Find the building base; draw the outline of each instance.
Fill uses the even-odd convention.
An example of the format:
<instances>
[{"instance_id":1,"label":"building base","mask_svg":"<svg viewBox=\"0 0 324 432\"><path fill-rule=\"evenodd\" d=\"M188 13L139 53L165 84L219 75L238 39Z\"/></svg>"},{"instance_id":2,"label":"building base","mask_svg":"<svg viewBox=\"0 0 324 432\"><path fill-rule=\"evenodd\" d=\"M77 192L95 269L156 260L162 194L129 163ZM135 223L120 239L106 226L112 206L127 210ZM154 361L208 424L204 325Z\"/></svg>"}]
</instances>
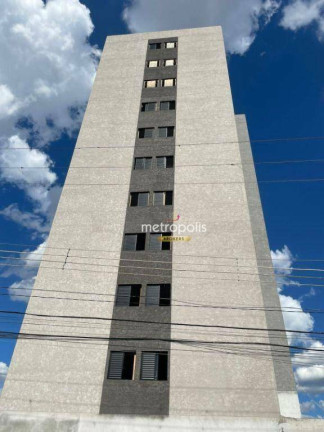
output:
<instances>
[{"instance_id":1,"label":"building base","mask_svg":"<svg viewBox=\"0 0 324 432\"><path fill-rule=\"evenodd\" d=\"M115 416L111 415L96 416L50 415L45 413L35 414L8 412L0 413L0 432L44 432L105 432L109 431L116 432L161 432L181 430L188 432L210 431L225 432L324 432L324 420L310 419L295 419L283 418L279 419L245 418L180 417L163 417Z\"/></svg>"}]
</instances>

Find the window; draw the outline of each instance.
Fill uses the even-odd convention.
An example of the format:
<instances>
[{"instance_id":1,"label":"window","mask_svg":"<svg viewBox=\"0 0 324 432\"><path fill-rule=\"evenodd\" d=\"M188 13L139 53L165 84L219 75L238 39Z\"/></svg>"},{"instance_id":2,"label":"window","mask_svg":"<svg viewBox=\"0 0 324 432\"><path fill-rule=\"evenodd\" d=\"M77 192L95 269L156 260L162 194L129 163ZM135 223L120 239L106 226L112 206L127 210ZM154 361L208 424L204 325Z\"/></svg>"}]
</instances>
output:
<instances>
[{"instance_id":1,"label":"window","mask_svg":"<svg viewBox=\"0 0 324 432\"><path fill-rule=\"evenodd\" d=\"M164 381L168 379L168 352L142 352L141 363L141 380L155 380Z\"/></svg>"},{"instance_id":2,"label":"window","mask_svg":"<svg viewBox=\"0 0 324 432\"><path fill-rule=\"evenodd\" d=\"M162 82L162 87L172 87L176 85L176 79L174 78L170 78L172 79L163 79Z\"/></svg>"},{"instance_id":3,"label":"window","mask_svg":"<svg viewBox=\"0 0 324 432\"><path fill-rule=\"evenodd\" d=\"M140 301L140 297L141 285L119 285L117 288L116 302L116 306L139 306Z\"/></svg>"},{"instance_id":4,"label":"window","mask_svg":"<svg viewBox=\"0 0 324 432\"><path fill-rule=\"evenodd\" d=\"M165 237L171 237L173 233L151 233L150 236L150 250L158 251L165 250L170 250L171 248L171 242L169 241L163 241L164 236Z\"/></svg>"},{"instance_id":5,"label":"window","mask_svg":"<svg viewBox=\"0 0 324 432\"><path fill-rule=\"evenodd\" d=\"M141 128L139 129L138 130L138 138L142 139L145 138L152 138L153 136L153 134L154 128Z\"/></svg>"},{"instance_id":6,"label":"window","mask_svg":"<svg viewBox=\"0 0 324 432\"><path fill-rule=\"evenodd\" d=\"M146 296L146 306L170 306L171 302L171 285L169 284L162 284L158 285L147 285Z\"/></svg>"},{"instance_id":7,"label":"window","mask_svg":"<svg viewBox=\"0 0 324 432\"><path fill-rule=\"evenodd\" d=\"M149 49L154 50L161 49L161 43L149 43Z\"/></svg>"},{"instance_id":8,"label":"window","mask_svg":"<svg viewBox=\"0 0 324 432\"><path fill-rule=\"evenodd\" d=\"M175 110L176 103L174 102L176 101L163 101L161 102L160 103L160 110Z\"/></svg>"},{"instance_id":9,"label":"window","mask_svg":"<svg viewBox=\"0 0 324 432\"><path fill-rule=\"evenodd\" d=\"M154 111L156 110L156 102L148 102L146 103L142 103L141 108L141 112Z\"/></svg>"},{"instance_id":10,"label":"window","mask_svg":"<svg viewBox=\"0 0 324 432\"><path fill-rule=\"evenodd\" d=\"M156 158L157 160L157 168L173 168L174 160L173 156L161 156Z\"/></svg>"},{"instance_id":11,"label":"window","mask_svg":"<svg viewBox=\"0 0 324 432\"><path fill-rule=\"evenodd\" d=\"M175 48L176 46L176 42L166 42L165 44L165 48L169 49L171 48Z\"/></svg>"},{"instance_id":12,"label":"window","mask_svg":"<svg viewBox=\"0 0 324 432\"><path fill-rule=\"evenodd\" d=\"M153 88L158 86L158 80L145 80L144 83L144 87L147 88Z\"/></svg>"},{"instance_id":13,"label":"window","mask_svg":"<svg viewBox=\"0 0 324 432\"><path fill-rule=\"evenodd\" d=\"M162 138L166 138L173 137L174 135L174 126L169 126L171 127L159 127L159 137Z\"/></svg>"},{"instance_id":14,"label":"window","mask_svg":"<svg viewBox=\"0 0 324 432\"><path fill-rule=\"evenodd\" d=\"M152 164L152 158L150 157L144 157L140 158L135 158L134 169L137 170L150 169Z\"/></svg>"},{"instance_id":15,"label":"window","mask_svg":"<svg viewBox=\"0 0 324 432\"><path fill-rule=\"evenodd\" d=\"M125 234L123 248L124 251L140 251L145 249L145 242L146 234L144 233L140 233L138 234Z\"/></svg>"},{"instance_id":16,"label":"window","mask_svg":"<svg viewBox=\"0 0 324 432\"><path fill-rule=\"evenodd\" d=\"M132 192L130 195L130 200L129 204L131 207L135 207L140 206L138 207L146 206L148 205L149 199L149 192Z\"/></svg>"},{"instance_id":17,"label":"window","mask_svg":"<svg viewBox=\"0 0 324 432\"><path fill-rule=\"evenodd\" d=\"M155 206L162 205L172 205L173 197L173 191L164 191L160 192L154 192L154 204Z\"/></svg>"},{"instance_id":18,"label":"window","mask_svg":"<svg viewBox=\"0 0 324 432\"><path fill-rule=\"evenodd\" d=\"M164 60L164 66L175 66L176 64L176 59L168 59Z\"/></svg>"},{"instance_id":19,"label":"window","mask_svg":"<svg viewBox=\"0 0 324 432\"><path fill-rule=\"evenodd\" d=\"M108 379L134 380L136 352L130 352L112 351L110 354L109 368L108 373Z\"/></svg>"},{"instance_id":20,"label":"window","mask_svg":"<svg viewBox=\"0 0 324 432\"><path fill-rule=\"evenodd\" d=\"M159 64L158 60L151 60L147 62L147 67L152 68L158 67L159 65Z\"/></svg>"}]
</instances>

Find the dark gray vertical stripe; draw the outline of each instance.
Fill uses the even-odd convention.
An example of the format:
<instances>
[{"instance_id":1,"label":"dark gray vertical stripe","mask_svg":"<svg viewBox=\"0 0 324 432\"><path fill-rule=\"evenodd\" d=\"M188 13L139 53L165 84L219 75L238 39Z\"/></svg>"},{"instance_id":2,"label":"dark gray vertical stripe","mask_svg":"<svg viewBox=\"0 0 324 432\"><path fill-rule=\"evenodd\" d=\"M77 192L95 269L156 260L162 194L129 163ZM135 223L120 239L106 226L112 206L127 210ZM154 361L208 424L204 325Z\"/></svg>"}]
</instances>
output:
<instances>
[{"instance_id":1,"label":"dark gray vertical stripe","mask_svg":"<svg viewBox=\"0 0 324 432\"><path fill-rule=\"evenodd\" d=\"M253 161L253 159L245 115L238 115L236 120L240 151L241 160L245 162L242 166L243 171L253 237L258 266L272 266L272 263L260 197ZM287 392L296 391L296 387L291 363L278 360L278 351L273 357L273 362L277 388L278 392ZM260 275L260 281L263 300L265 308L271 308L276 307L280 309L280 303L274 273L272 277ZM281 310L277 313L266 311L267 328L274 328L285 329L282 313ZM283 331L281 338L276 341L287 346L287 338ZM282 348L282 354L289 357L290 353L288 348ZM279 336L273 334L269 331L269 336Z\"/></svg>"},{"instance_id":2,"label":"dark gray vertical stripe","mask_svg":"<svg viewBox=\"0 0 324 432\"><path fill-rule=\"evenodd\" d=\"M175 138L158 138L158 127L168 127L176 125L176 110L159 110L160 102L165 101L176 100L176 87L144 88L143 85L138 124L138 128L155 128L153 138L139 139L137 131L133 131L136 138L134 152L135 158L152 157L151 168L132 170L129 192L137 192L150 191L150 199L149 206L143 207L127 207L124 233L140 233L142 224L159 224L173 218L174 209L172 205L164 206L153 206L153 191L174 191L174 168L165 168L157 163L156 156L174 156L175 150ZM158 301L147 307L145 303L145 298L147 285L171 284L172 266L172 251L162 251L160 241L157 250L149 250L150 238L146 235L146 251L123 251L121 255L122 263L118 273L118 285L142 284L140 307L126 307L115 306L113 310L113 318L163 322L162 326L142 324L111 322L110 337L148 338L152 337L165 340L169 340L171 336L171 307L160 307ZM106 377L108 373L108 365L111 351L136 351L136 359L135 380L105 379L103 387L100 414L169 415L169 381L156 381L152 379L141 379L140 372L142 359L141 355L142 351L157 352L170 352L170 343L161 341L144 342L138 341L129 341L117 342L109 342L106 366ZM173 78L177 77L177 66L154 68L145 68L143 80ZM177 58L177 48L173 49L148 50L146 60L160 60L168 58ZM141 106L143 102L157 102L157 110L141 112ZM173 40L178 42L178 38L165 38L152 41L156 42ZM161 267L169 268L170 272L157 270ZM136 267L146 266L137 272ZM134 272L133 276L125 274ZM143 273L151 275L143 277ZM142 260L137 262L127 260ZM150 261L160 261L156 263Z\"/></svg>"}]
</instances>

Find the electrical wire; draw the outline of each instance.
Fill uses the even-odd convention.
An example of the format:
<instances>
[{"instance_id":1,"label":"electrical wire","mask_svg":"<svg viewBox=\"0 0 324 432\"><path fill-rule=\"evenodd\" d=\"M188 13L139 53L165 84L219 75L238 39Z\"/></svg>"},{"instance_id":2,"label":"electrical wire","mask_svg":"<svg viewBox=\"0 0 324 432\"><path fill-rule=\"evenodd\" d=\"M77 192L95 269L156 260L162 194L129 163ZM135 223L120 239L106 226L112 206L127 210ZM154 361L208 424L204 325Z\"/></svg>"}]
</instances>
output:
<instances>
[{"instance_id":1,"label":"electrical wire","mask_svg":"<svg viewBox=\"0 0 324 432\"><path fill-rule=\"evenodd\" d=\"M283 137L273 138L259 139L237 140L229 141L209 142L187 143L175 143L174 139L168 140L163 144L169 144L176 147L193 146L206 145L243 144L256 143L260 144L262 143L285 142L291 142L295 141L299 142L308 141L324 141L324 136L311 136L307 137ZM67 146L64 144L56 143L56 146L52 146L50 150L60 150L66 148L72 150L78 149L82 150L95 149L109 149L113 148L122 149L130 148L132 149L136 146L137 147L147 147L147 143L137 142L132 145L106 146L81 146L77 147ZM42 147L2 147L0 150L42 150ZM159 139L155 139L147 139L150 143L151 141L160 142L163 140Z\"/></svg>"},{"instance_id":2,"label":"electrical wire","mask_svg":"<svg viewBox=\"0 0 324 432\"><path fill-rule=\"evenodd\" d=\"M166 261L130 259L124 258L119 259L109 258L108 261L121 261L147 263L154 263L176 265L204 266L223 267L229 268L232 267L237 269L242 268L246 269L251 268L260 268L273 270L273 266L251 265L228 264L196 263L187 263L172 261ZM81 264L93 266L103 266L110 267L114 265L108 264L82 262L82 263L71 261L71 258L92 259L106 259L108 258L90 257L78 256L70 255L65 258L69 259L65 261L49 260L42 258L39 259L2 256L0 254L0 259L24 261L37 262L52 262L64 264ZM168 271L179 271L202 272L208 273L211 271L205 270L196 270L190 269L190 270L171 268L148 267L134 266L128 266L119 265L115 267L140 268ZM290 271L324 272L324 269L323 269L292 267L286 267L285 270ZM44 255L50 256L50 254L46 254ZM59 256L65 256L64 254Z\"/></svg>"},{"instance_id":3,"label":"electrical wire","mask_svg":"<svg viewBox=\"0 0 324 432\"><path fill-rule=\"evenodd\" d=\"M227 166L259 165L286 164L313 163L323 163L324 159L319 158L317 159L298 159L267 161L245 162L223 162L212 164L187 164L183 165L177 164L174 168L197 167ZM74 169L110 169L117 170L126 169L130 169L133 167L129 166L70 166L69 165L63 166L59 166L53 165L51 166L0 166L0 169L59 169L67 169L65 170Z\"/></svg>"},{"instance_id":4,"label":"electrical wire","mask_svg":"<svg viewBox=\"0 0 324 432\"><path fill-rule=\"evenodd\" d=\"M285 258L271 258L270 255L266 258L260 258L257 256L253 256L249 257L245 256L222 256L204 255L182 254L174 254L173 252L173 256L198 258L228 259L233 259L254 260L280 261L301 261L316 262L314 261L324 262L324 258L322 259L302 259L297 257ZM116 250L96 249L72 248L71 246L61 247L63 246L57 247L49 246L45 245L41 247L40 245L20 243L8 243L0 242L0 245L5 245L27 247L33 247L43 249L48 249L69 250L67 249L86 252L98 252L115 253L120 254L121 250ZM34 255L34 251L15 251L17 252L30 253L32 252ZM66 254L63 255L66 256Z\"/></svg>"},{"instance_id":5,"label":"electrical wire","mask_svg":"<svg viewBox=\"0 0 324 432\"><path fill-rule=\"evenodd\" d=\"M90 320L113 322L139 324L145 324L167 326L191 327L206 328L228 329L233 330L249 331L272 332L297 334L308 335L324 335L324 332L295 330L252 327L229 326L221 325L184 323L178 322L169 322L157 321L143 320L125 319L115 318L99 317L87 316L65 315L59 315L43 314L17 311L7 310L0 310L0 313L4 314L13 315L24 315L36 317L49 318L75 319ZM323 350L316 350L324 352L324 348Z\"/></svg>"}]
</instances>

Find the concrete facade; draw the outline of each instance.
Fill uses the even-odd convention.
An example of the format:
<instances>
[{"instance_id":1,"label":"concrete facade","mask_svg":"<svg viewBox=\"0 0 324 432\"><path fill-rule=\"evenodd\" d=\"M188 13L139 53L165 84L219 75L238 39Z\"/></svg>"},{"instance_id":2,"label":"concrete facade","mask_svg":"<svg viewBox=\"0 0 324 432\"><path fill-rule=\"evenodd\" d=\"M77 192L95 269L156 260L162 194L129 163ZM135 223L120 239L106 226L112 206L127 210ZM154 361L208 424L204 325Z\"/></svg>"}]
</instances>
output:
<instances>
[{"instance_id":1,"label":"concrete facade","mask_svg":"<svg viewBox=\"0 0 324 432\"><path fill-rule=\"evenodd\" d=\"M83 336L97 336L105 339L100 341L18 340L0 402L0 410L61 413L150 415L177 416L277 419L282 415L299 417L300 413L291 367L281 365L269 347L272 332L210 328L214 326L253 328L284 328L282 314L266 312L262 308L279 304L273 272L261 268L272 266L244 116L235 116L233 106L222 33L218 27L108 37L105 47L42 263L34 287L47 290L46 296L56 297L64 289L66 299L41 299L31 296L27 313L89 317L81 319L40 317L36 328L27 315L21 332ZM176 212L183 224L204 224L207 232L192 232L190 242L173 242L170 251L146 251L126 252L122 250L123 238L126 233L138 233L142 223L159 223L173 217ZM143 299L138 308L120 307L113 304L117 284L141 284L144 298L147 284L170 283L172 287L172 307L146 307ZM139 376L142 350L169 352L168 381L142 381ZM136 350L135 380L127 381L106 379L111 350ZM129 207L129 192L173 190L173 206ZM155 157L174 154L175 168L159 172L153 162L152 170L133 171L134 157ZM139 140L137 133L139 127L175 126L175 138L164 140ZM176 100L176 112L140 112L141 102ZM145 79L177 78L177 87L142 88ZM147 69L146 62L150 59L177 58L177 67ZM177 49L147 50L149 42L177 41ZM246 312L244 306L255 306L261 310ZM269 349L259 349L257 343L265 343ZM134 325L119 320L143 321ZM284 332L280 342L287 345ZM206 343L218 342L210 348Z\"/></svg>"},{"instance_id":2,"label":"concrete facade","mask_svg":"<svg viewBox=\"0 0 324 432\"><path fill-rule=\"evenodd\" d=\"M317 419L262 418L236 418L232 419L228 418L196 417L174 417L170 416L166 417L117 416L105 415L101 416L51 415L23 413L0 413L0 432L87 432L141 432L144 430L148 432L166 432L178 430L184 430L190 432L202 432L206 431L229 432L322 432L324 428L323 420Z\"/></svg>"}]
</instances>

